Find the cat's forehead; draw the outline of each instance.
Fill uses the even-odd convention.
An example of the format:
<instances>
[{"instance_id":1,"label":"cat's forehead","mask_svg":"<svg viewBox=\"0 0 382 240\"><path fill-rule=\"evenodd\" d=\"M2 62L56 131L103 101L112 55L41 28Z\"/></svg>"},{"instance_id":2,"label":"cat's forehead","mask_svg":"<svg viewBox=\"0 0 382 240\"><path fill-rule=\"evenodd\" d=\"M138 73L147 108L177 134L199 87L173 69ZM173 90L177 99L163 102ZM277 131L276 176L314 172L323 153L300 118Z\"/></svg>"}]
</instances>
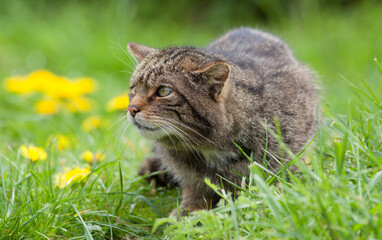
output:
<instances>
[{"instance_id":1,"label":"cat's forehead","mask_svg":"<svg viewBox=\"0 0 382 240\"><path fill-rule=\"evenodd\" d=\"M184 74L198 68L198 66L202 66L208 56L202 51L198 49L191 47L173 47L171 48L163 49L149 55L141 62L137 66L131 79L131 85L140 84L144 84L148 86L154 86L164 79L168 79L175 75Z\"/></svg>"},{"instance_id":2,"label":"cat's forehead","mask_svg":"<svg viewBox=\"0 0 382 240\"><path fill-rule=\"evenodd\" d=\"M152 66L148 65L141 69L136 69L133 75L130 80L132 86L133 85L138 85L150 87L153 87L159 84L164 81L165 78L170 78L167 76L171 75L171 71L165 70L164 66L158 65L160 66Z\"/></svg>"}]
</instances>

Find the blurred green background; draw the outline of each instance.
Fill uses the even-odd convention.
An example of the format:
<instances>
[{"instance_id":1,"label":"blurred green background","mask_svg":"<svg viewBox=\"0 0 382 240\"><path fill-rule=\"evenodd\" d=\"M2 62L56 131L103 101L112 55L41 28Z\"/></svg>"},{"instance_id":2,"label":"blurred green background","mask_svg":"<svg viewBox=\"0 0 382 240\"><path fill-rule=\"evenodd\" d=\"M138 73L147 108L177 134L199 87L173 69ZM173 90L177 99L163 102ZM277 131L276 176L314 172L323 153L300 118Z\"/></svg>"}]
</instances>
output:
<instances>
[{"instance_id":1,"label":"blurred green background","mask_svg":"<svg viewBox=\"0 0 382 240\"><path fill-rule=\"evenodd\" d=\"M362 74L367 82L377 79L377 69L372 61L376 57L382 58L382 33L381 29L382 11L381 1L330 0L314 1L293 1L273 0L231 1L227 0L161 1L140 0L80 1L72 0L50 1L38 0L32 1L10 0L1 0L0 5L0 79L17 74L25 74L37 69L45 68L57 74L72 77L85 75L93 77L103 86L98 92L101 100L121 92L127 88L127 82L132 69L123 62L132 63L125 51L128 42L133 41L160 48L175 45L190 45L203 47L211 41L230 29L241 26L250 26L274 33L282 38L291 46L299 60L309 65L317 72L322 88L324 102L329 104L334 112L343 112L351 95L350 87L344 82L339 74L354 82L358 81L358 75Z\"/></svg>"},{"instance_id":2,"label":"blurred green background","mask_svg":"<svg viewBox=\"0 0 382 240\"><path fill-rule=\"evenodd\" d=\"M156 218L167 215L175 206L180 189L160 191L155 196L150 196L151 185L141 184L136 173L141 161L149 154L149 142L141 138L132 127L126 129L125 112L108 112L105 107L110 99L128 90L128 82L134 66L126 48L128 42L136 42L159 48L175 45L189 45L203 47L227 31L236 27L247 26L261 29L279 36L289 44L300 61L310 66L317 74L317 84L321 87L324 122L323 133L328 129L330 122L349 117L341 115L351 110L351 114L361 118L361 131L355 135L368 143L368 154L374 151L380 154L379 113L373 116L373 109L362 103L368 96L355 101L357 94L345 79L360 87L360 74L379 98L382 93L378 83L381 79L374 58L382 59L382 1L340 0L295 1L275 0L213 0L209 1L195 0L178 1L122 0L97 1L85 0L32 0L0 0L0 165L3 179L0 197L0 229L16 236L36 237L37 230L52 238L60 234L66 238L83 235L83 228L75 218L76 212L64 200L56 215L52 215L46 204L61 202L61 190L53 187L51 179L65 167L85 166L86 162L79 157L86 149L107 154L100 171L95 169L99 165L91 165L98 179L97 184L85 187L91 197L83 196L82 185L73 185L65 195L66 199L77 199L78 209L95 211L90 219L106 225L108 219L99 219L99 210L118 216L111 224L147 236L152 235L151 229ZM2 84L8 76L25 75L39 69L46 69L57 75L72 78L86 76L96 79L99 88L89 96L92 104L91 111L86 113L58 113L54 115L38 115L34 108L34 101L39 97L35 95L24 96L7 92ZM30 144L45 147L50 137L56 134L61 134L73 139L72 147L55 154L51 147L46 147L50 161L35 164L20 156L20 145ZM80 126L88 116L101 116L107 126L90 132L84 131ZM321 145L326 156L333 156L332 136L327 137L323 134ZM44 184L52 187L51 191L44 190L30 175L31 171L36 173ZM312 212L312 216L333 211L328 200L328 207ZM362 123L362 110L367 119L365 132ZM324 190L334 195L339 195L329 187ZM64 232L54 225L70 229ZM310 192L312 184L308 183L306 192ZM322 189L316 188L317 196L321 195ZM328 157L330 166L335 157ZM360 206L372 205L361 201ZM317 225L326 229L320 220ZM355 209L350 200L349 209ZM351 217L352 221L357 222L359 218ZM121 191L121 198L114 192ZM336 116L328 118L328 112ZM347 151L345 141L343 155ZM127 222L119 222L123 216ZM96 176L88 181L94 183ZM8 226L19 226L24 222L18 229ZM122 192L128 193L122 199ZM356 123L348 128L356 128ZM347 195L343 203L348 202ZM45 214L35 218L41 212ZM305 232L305 220L302 226ZM356 203L360 201L357 194ZM194 230L194 224L189 229Z\"/></svg>"}]
</instances>

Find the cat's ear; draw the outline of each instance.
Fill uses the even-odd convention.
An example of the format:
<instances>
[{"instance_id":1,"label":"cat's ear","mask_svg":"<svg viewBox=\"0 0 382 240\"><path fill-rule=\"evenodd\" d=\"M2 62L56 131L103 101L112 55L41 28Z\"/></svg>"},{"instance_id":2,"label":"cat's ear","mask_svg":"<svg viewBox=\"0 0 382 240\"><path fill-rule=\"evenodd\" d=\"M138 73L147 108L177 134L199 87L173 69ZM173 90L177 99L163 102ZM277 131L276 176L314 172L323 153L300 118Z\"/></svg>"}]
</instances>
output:
<instances>
[{"instance_id":1,"label":"cat's ear","mask_svg":"<svg viewBox=\"0 0 382 240\"><path fill-rule=\"evenodd\" d=\"M229 64L225 62L215 62L213 63L208 65L202 68L192 72L200 75L201 74L205 76L213 83L220 84L224 84L229 77L230 72L231 70Z\"/></svg>"},{"instance_id":2,"label":"cat's ear","mask_svg":"<svg viewBox=\"0 0 382 240\"><path fill-rule=\"evenodd\" d=\"M128 48L131 54L139 61L140 61L144 58L149 54L158 50L156 49L142 45L135 43L128 43Z\"/></svg>"},{"instance_id":3,"label":"cat's ear","mask_svg":"<svg viewBox=\"0 0 382 240\"><path fill-rule=\"evenodd\" d=\"M215 62L213 63L208 65L198 70L192 72L195 74L199 75L203 75L206 80L207 78L207 82L210 86L209 90L211 94L214 98L215 100L219 101L219 99L225 98L227 88L225 84L229 77L231 70L231 68L229 64L225 62Z\"/></svg>"}]
</instances>

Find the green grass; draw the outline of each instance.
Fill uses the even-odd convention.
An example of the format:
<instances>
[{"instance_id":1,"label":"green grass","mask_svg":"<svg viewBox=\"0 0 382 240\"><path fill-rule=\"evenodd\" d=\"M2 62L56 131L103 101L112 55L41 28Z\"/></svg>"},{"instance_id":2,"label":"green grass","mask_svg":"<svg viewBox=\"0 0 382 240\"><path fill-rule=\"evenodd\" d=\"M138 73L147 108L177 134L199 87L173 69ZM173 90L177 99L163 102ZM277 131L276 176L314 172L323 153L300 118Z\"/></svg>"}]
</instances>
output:
<instances>
[{"instance_id":1,"label":"green grass","mask_svg":"<svg viewBox=\"0 0 382 240\"><path fill-rule=\"evenodd\" d=\"M93 105L91 113L61 113L54 116L42 116L35 113L32 101L40 96L21 97L0 88L0 239L128 239L132 238L163 239L230 239L253 238L294 239L382 239L382 137L382 70L374 58L382 59L380 20L381 5L365 4L344 9L309 9L283 18L257 22L250 17L236 18L235 22L207 18L205 22L193 22L192 18L154 18L150 15L143 15L136 2L114 1L103 3L69 1L47 5L35 4L19 1L6 1L0 11L0 79L17 74L27 74L37 69L47 69L59 75L71 77L90 76L98 81L98 90L90 95ZM281 173L278 182L268 173L256 165L251 166L251 174L237 201L215 187L223 198L215 210L199 212L178 222L166 217L179 201L180 190L159 188L151 195L152 186L136 174L141 161L150 154L150 142L143 139L130 127L125 127L124 113L107 112L105 107L108 100L128 89L128 81L131 61L124 51L127 42L134 41L157 47L186 44L203 46L228 29L240 25L256 26L280 36L290 44L298 58L309 65L317 72L322 91L322 122L315 141L304 154L305 165L296 157L295 163L300 171L290 176L290 182L285 181L286 171ZM106 160L91 166L91 174L82 181L74 183L63 189L55 187L55 175L66 167L88 166L79 156L86 149L104 152ZM44 147L49 157L44 161L32 163L24 158L19 151L20 146L29 143ZM91 115L101 115L107 126L87 133L81 127L82 121ZM49 138L57 133L71 137L72 146L59 152L56 143L47 144Z\"/></svg>"}]
</instances>

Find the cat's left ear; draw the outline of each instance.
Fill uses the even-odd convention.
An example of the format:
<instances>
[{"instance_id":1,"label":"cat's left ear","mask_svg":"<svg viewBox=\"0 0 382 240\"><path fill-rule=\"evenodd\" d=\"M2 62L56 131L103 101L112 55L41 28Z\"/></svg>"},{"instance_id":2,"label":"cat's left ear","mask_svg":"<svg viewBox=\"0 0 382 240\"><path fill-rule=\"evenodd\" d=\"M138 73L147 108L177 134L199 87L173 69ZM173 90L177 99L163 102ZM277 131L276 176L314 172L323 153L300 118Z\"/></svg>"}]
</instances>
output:
<instances>
[{"instance_id":1,"label":"cat's left ear","mask_svg":"<svg viewBox=\"0 0 382 240\"><path fill-rule=\"evenodd\" d=\"M195 71L193 71L194 74L203 75L211 86L210 90L216 100L218 99L220 95L224 95L224 88L225 84L229 77L231 71L231 67L228 63L221 61L223 62L215 62Z\"/></svg>"},{"instance_id":2,"label":"cat's left ear","mask_svg":"<svg viewBox=\"0 0 382 240\"><path fill-rule=\"evenodd\" d=\"M153 52L158 51L158 50L153 48L142 45L135 43L128 43L128 48L131 54L136 57L138 61L140 61L144 58L149 54Z\"/></svg>"}]
</instances>

